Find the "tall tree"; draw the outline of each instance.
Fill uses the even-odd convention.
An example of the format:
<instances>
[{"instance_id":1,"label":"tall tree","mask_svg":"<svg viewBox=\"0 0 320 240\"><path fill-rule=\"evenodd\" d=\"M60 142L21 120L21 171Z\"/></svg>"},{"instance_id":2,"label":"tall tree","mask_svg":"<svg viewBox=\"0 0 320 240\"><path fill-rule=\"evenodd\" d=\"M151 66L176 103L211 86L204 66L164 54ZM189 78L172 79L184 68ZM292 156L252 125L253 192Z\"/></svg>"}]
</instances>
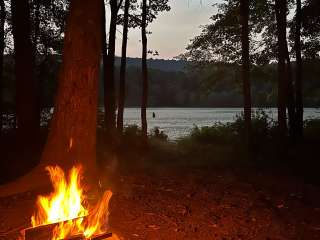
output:
<instances>
[{"instance_id":1,"label":"tall tree","mask_svg":"<svg viewBox=\"0 0 320 240\"><path fill-rule=\"evenodd\" d=\"M288 48L288 42L286 41L286 81L287 87L286 85L287 93L286 91L287 96L287 100L288 118L288 123L289 135L292 141L295 137L296 120L295 117L296 106L295 105L295 96L293 79L292 72L292 68L290 56Z\"/></svg>"},{"instance_id":2,"label":"tall tree","mask_svg":"<svg viewBox=\"0 0 320 240\"><path fill-rule=\"evenodd\" d=\"M109 33L108 48L108 52L103 52L104 58L103 56L104 68L104 97L105 119L105 124L107 133L114 133L116 125L116 95L114 70L115 56L116 31L117 23L117 18L119 9L122 3L122 0L118 3L118 0L109 0L110 8L110 14L111 12L110 21Z\"/></svg>"},{"instance_id":3,"label":"tall tree","mask_svg":"<svg viewBox=\"0 0 320 240\"><path fill-rule=\"evenodd\" d=\"M286 39L286 16L287 0L275 0L276 19L277 25L278 52L278 132L280 140L285 140L287 134L286 113L287 90L286 77L286 46L287 48Z\"/></svg>"},{"instance_id":4,"label":"tall tree","mask_svg":"<svg viewBox=\"0 0 320 240\"><path fill-rule=\"evenodd\" d=\"M301 46L301 0L296 0L296 12L295 19L296 17L295 28L295 44L296 66L296 73L295 71L296 79L295 86L296 94L296 117L295 115L296 123L296 128L295 130L297 139L301 139L303 135L303 108L302 87L302 67Z\"/></svg>"},{"instance_id":5,"label":"tall tree","mask_svg":"<svg viewBox=\"0 0 320 240\"><path fill-rule=\"evenodd\" d=\"M146 111L148 99L148 78L147 57L147 34L146 30L147 24L147 13L148 15L147 8L148 10L147 4L147 0L143 0L142 3L142 18L141 27L142 47L142 89L141 110L141 119L142 133L144 138L147 138L147 118Z\"/></svg>"},{"instance_id":6,"label":"tall tree","mask_svg":"<svg viewBox=\"0 0 320 240\"><path fill-rule=\"evenodd\" d=\"M38 106L37 90L38 88L37 84L33 76L34 63L32 42L31 42L30 19L29 4L29 0L11 0L11 4L13 31L15 54L15 64L16 86L16 108L18 131L21 140L29 136L35 136L38 134L40 125L40 114Z\"/></svg>"},{"instance_id":7,"label":"tall tree","mask_svg":"<svg viewBox=\"0 0 320 240\"><path fill-rule=\"evenodd\" d=\"M142 6L141 21L140 25L141 27L142 49L142 58L141 62L142 66L142 86L141 109L141 118L142 134L144 139L147 140L147 116L146 112L148 101L148 71L147 60L148 48L147 43L148 45L147 36L147 27L148 23L150 23L155 19L159 12L164 11L169 11L170 7L168 4L168 0L149 0L147 3L147 0L142 0Z\"/></svg>"},{"instance_id":8,"label":"tall tree","mask_svg":"<svg viewBox=\"0 0 320 240\"><path fill-rule=\"evenodd\" d=\"M1 135L3 124L3 98L2 100L3 94L3 61L4 57L5 39L5 27L6 13L4 0L0 0L0 44L0 133Z\"/></svg>"},{"instance_id":9,"label":"tall tree","mask_svg":"<svg viewBox=\"0 0 320 240\"><path fill-rule=\"evenodd\" d=\"M249 46L249 0L240 0L240 11L241 33L242 56L242 82L243 86L244 108L245 129L246 141L249 147L250 146L251 140L251 91L249 75L250 75L250 69Z\"/></svg>"},{"instance_id":10,"label":"tall tree","mask_svg":"<svg viewBox=\"0 0 320 240\"><path fill-rule=\"evenodd\" d=\"M125 90L126 70L127 46L128 36L129 16L130 0L125 0L124 12L123 17L123 27L122 48L121 58L120 75L120 83L119 88L118 105L117 126L117 128L120 134L122 133L123 129L123 116L124 112L125 96Z\"/></svg>"},{"instance_id":11,"label":"tall tree","mask_svg":"<svg viewBox=\"0 0 320 240\"><path fill-rule=\"evenodd\" d=\"M34 21L34 31L33 38L34 52L34 56L36 59L37 50L37 46L39 41L40 33L40 0L35 0L34 3L34 16L35 14Z\"/></svg>"},{"instance_id":12,"label":"tall tree","mask_svg":"<svg viewBox=\"0 0 320 240\"><path fill-rule=\"evenodd\" d=\"M53 116L47 141L42 156L42 162L45 164L58 164L65 168L81 163L85 168L89 178L95 181L96 151L96 132L97 112L98 84L101 50L101 0L72 0L71 3L65 36L63 54L63 60L59 77L59 86Z\"/></svg>"}]
</instances>

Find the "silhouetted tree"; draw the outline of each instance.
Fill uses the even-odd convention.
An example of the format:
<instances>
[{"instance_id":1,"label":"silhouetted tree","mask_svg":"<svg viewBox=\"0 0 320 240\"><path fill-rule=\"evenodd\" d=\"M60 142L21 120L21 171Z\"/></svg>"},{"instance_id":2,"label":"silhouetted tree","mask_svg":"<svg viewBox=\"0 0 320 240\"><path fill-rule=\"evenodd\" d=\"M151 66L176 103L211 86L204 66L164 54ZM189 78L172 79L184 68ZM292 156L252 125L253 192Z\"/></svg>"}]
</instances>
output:
<instances>
[{"instance_id":1,"label":"silhouetted tree","mask_svg":"<svg viewBox=\"0 0 320 240\"><path fill-rule=\"evenodd\" d=\"M241 33L242 55L242 82L243 86L244 108L245 131L247 145L250 146L251 140L251 91L249 75L250 75L250 69L249 46L249 25L248 27L249 21L249 0L240 0L240 11Z\"/></svg>"},{"instance_id":2,"label":"silhouetted tree","mask_svg":"<svg viewBox=\"0 0 320 240\"><path fill-rule=\"evenodd\" d=\"M148 101L148 75L147 56L148 52L147 45L148 44L147 37L147 30L146 30L148 23L151 23L155 19L159 12L164 11L169 11L170 7L168 4L168 0L149 0L149 5L147 0L142 0L142 4L141 25L142 51L142 57L141 61L142 71L142 87L141 110L141 116L142 134L145 140L147 137L147 116L146 112Z\"/></svg>"},{"instance_id":3,"label":"silhouetted tree","mask_svg":"<svg viewBox=\"0 0 320 240\"><path fill-rule=\"evenodd\" d=\"M278 130L279 136L282 141L285 140L287 134L286 111L287 92L286 73L286 49L287 45L286 42L286 18L287 0L276 0L275 2L276 18L277 24L278 58Z\"/></svg>"},{"instance_id":4,"label":"silhouetted tree","mask_svg":"<svg viewBox=\"0 0 320 240\"><path fill-rule=\"evenodd\" d=\"M296 123L296 127L295 131L297 139L301 139L303 136L303 108L302 87L302 67L301 46L301 0L296 0L295 31L295 45L296 67L296 73L295 71L296 78L295 82L296 96L296 117L295 115Z\"/></svg>"},{"instance_id":5,"label":"silhouetted tree","mask_svg":"<svg viewBox=\"0 0 320 240\"><path fill-rule=\"evenodd\" d=\"M123 17L123 25L122 46L121 60L120 73L120 83L119 88L118 105L117 126L117 128L120 134L122 134L123 128L123 116L124 112L125 94L125 90L126 70L127 46L128 37L129 17L130 0L125 0L124 12Z\"/></svg>"},{"instance_id":6,"label":"silhouetted tree","mask_svg":"<svg viewBox=\"0 0 320 240\"><path fill-rule=\"evenodd\" d=\"M114 71L115 53L116 31L118 12L123 0L109 0L110 8L110 12L111 14L110 19L109 36L107 54L105 50L103 53L104 73L104 97L105 119L105 125L107 132L113 134L115 130L116 126L116 95Z\"/></svg>"},{"instance_id":7,"label":"silhouetted tree","mask_svg":"<svg viewBox=\"0 0 320 240\"><path fill-rule=\"evenodd\" d=\"M0 44L0 136L2 132L3 122L3 61L4 57L5 39L5 27L6 13L4 0L0 0Z\"/></svg>"},{"instance_id":8,"label":"silhouetted tree","mask_svg":"<svg viewBox=\"0 0 320 240\"><path fill-rule=\"evenodd\" d=\"M285 52L286 58L286 69L285 67L286 75L286 82L287 86L286 87L287 101L288 117L288 121L289 135L292 141L295 137L296 120L295 117L296 106L295 105L295 96L293 79L292 72L292 66L289 52L288 47L288 43L286 40L286 48Z\"/></svg>"},{"instance_id":9,"label":"silhouetted tree","mask_svg":"<svg viewBox=\"0 0 320 240\"><path fill-rule=\"evenodd\" d=\"M142 18L141 27L142 47L142 90L141 109L141 113L142 133L145 139L146 137L147 139L147 120L146 111L148 99L148 78L147 57L147 35L146 31L147 23L147 13L148 15L147 8L147 0L143 0L142 5Z\"/></svg>"},{"instance_id":10,"label":"silhouetted tree","mask_svg":"<svg viewBox=\"0 0 320 240\"><path fill-rule=\"evenodd\" d=\"M30 21L29 4L28 0L11 0L12 22L14 42L15 56L16 93L16 108L18 131L19 139L26 139L26 137L31 137L36 138L39 131L40 123L40 115L37 94L38 87L33 75L34 66L33 49L31 40Z\"/></svg>"},{"instance_id":11,"label":"silhouetted tree","mask_svg":"<svg viewBox=\"0 0 320 240\"><path fill-rule=\"evenodd\" d=\"M98 82L100 65L101 47L101 0L72 0L65 35L63 54L63 60L59 77L59 85L55 105L54 112L46 145L43 152L42 161L44 165L51 164L58 164L65 168L81 163L85 168L90 180L96 181L96 130L97 114Z\"/></svg>"}]
</instances>

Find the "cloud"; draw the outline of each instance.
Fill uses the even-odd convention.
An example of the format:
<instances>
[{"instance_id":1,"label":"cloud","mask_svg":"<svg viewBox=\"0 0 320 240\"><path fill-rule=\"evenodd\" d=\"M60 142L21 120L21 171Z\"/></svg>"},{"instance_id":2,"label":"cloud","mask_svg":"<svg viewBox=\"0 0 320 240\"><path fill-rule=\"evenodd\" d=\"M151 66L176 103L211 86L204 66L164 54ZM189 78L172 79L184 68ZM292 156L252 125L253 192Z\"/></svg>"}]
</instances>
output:
<instances>
[{"instance_id":1,"label":"cloud","mask_svg":"<svg viewBox=\"0 0 320 240\"><path fill-rule=\"evenodd\" d=\"M222 1L220 0L202 0L202 5L200 4L201 0L189 0L189 5L187 0L170 0L171 12L162 12L154 22L155 23L150 24L149 29L152 33L149 37L149 49L155 50L159 51L160 55L159 58L164 58L168 59L176 56L183 52L190 39L197 35L200 31L199 26L206 24L210 21L209 18L216 12L216 8L211 5ZM140 41L141 37L139 29L134 30L130 30L129 34L128 49L128 55L131 57L141 57L141 43ZM121 51L121 34L118 34L117 43L117 55L120 55ZM118 29L122 32L120 25Z\"/></svg>"}]
</instances>

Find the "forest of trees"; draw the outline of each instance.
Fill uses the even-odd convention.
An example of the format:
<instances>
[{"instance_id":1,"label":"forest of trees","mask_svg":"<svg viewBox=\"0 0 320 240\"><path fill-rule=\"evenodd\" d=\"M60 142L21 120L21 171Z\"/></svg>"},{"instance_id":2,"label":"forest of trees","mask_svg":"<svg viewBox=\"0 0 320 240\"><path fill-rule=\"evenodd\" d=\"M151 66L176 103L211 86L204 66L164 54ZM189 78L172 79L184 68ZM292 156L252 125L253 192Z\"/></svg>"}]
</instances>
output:
<instances>
[{"instance_id":1,"label":"forest of trees","mask_svg":"<svg viewBox=\"0 0 320 240\"><path fill-rule=\"evenodd\" d=\"M148 50L148 24L154 21L160 12L171 10L167 0L141 1L115 0L106 1L101 0L99 7L101 18L99 23L102 43L99 57L100 95L99 103L104 105L106 137L112 139L117 129L121 136L123 128L123 112L125 106L141 106L141 123L143 136L147 136L146 110L148 106L185 107L243 107L248 139L250 135L251 107L278 106L279 137L284 138L288 134L293 137L302 136L303 114L303 106L315 107L319 104L319 85L318 81L320 18L318 13L320 8L317 0L296 1L278 0L227 0L217 6L218 12L211 17L211 23L202 27L202 33L192 40L185 53L180 56L181 61L166 61L146 60L153 52ZM66 0L45 1L41 0L9 0L1 0L1 34L2 38L1 51L1 113L10 111L15 113L17 131L20 139L32 134L36 137L40 127L40 114L42 107L50 107L56 105L64 85L60 79L61 72L66 68L62 49L67 50L65 26L67 16L71 17L70 2ZM141 59L127 59L127 38L130 28L141 28ZM117 58L115 54L117 26L121 26L123 35L121 57ZM161 68L161 64L171 66L166 70ZM106 22L106 15L110 12L110 22Z\"/></svg>"}]
</instances>

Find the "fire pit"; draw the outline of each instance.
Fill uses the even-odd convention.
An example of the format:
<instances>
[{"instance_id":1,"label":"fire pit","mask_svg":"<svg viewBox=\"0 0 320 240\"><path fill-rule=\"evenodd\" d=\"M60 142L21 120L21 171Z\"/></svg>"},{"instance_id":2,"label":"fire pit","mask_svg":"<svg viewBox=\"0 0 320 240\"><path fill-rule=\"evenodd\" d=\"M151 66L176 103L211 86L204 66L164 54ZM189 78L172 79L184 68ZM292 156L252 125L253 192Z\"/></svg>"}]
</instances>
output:
<instances>
[{"instance_id":1,"label":"fire pit","mask_svg":"<svg viewBox=\"0 0 320 240\"><path fill-rule=\"evenodd\" d=\"M105 191L101 198L94 205L90 205L87 197L84 192L84 188L81 186L82 170L81 166L72 168L66 178L64 171L58 166L49 166L45 168L48 172L53 186L53 190L48 196L38 196L37 201L37 206L36 211L31 218L32 227L26 229L22 232L24 240L83 240L87 239L93 240L112 239L117 240L117 236L109 232L107 227L108 223L108 207L110 199L112 195L112 191Z\"/></svg>"}]
</instances>

